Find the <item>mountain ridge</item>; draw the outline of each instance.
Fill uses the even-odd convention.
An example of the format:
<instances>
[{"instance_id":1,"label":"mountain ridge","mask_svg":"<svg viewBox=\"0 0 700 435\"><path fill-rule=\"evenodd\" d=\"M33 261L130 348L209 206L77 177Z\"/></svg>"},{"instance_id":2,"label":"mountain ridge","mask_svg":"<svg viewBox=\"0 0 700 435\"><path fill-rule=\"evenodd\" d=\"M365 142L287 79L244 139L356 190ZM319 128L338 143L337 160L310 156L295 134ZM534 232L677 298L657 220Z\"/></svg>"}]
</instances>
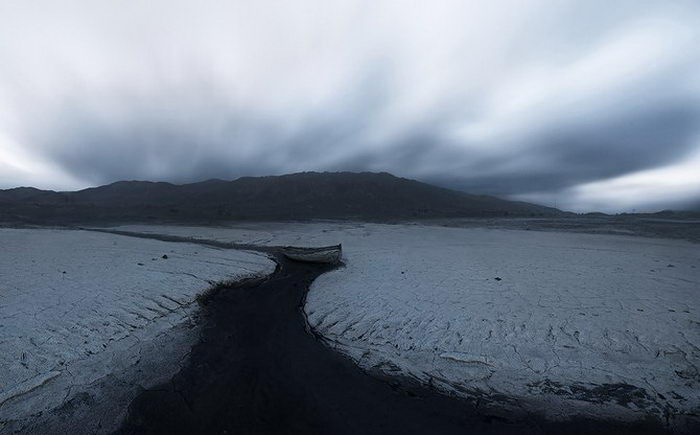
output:
<instances>
[{"instance_id":1,"label":"mountain ridge","mask_svg":"<svg viewBox=\"0 0 700 435\"><path fill-rule=\"evenodd\" d=\"M385 172L303 172L276 176L242 177L231 181L212 179L186 184L137 180L121 181L71 192L59 192L28 187L0 190L0 219L24 221L86 222L101 221L150 221L157 220L189 222L200 221L345 219L375 220L460 217L525 216L549 216L563 214L560 210L530 203L507 200L485 195L474 195L392 175Z\"/></svg>"}]
</instances>

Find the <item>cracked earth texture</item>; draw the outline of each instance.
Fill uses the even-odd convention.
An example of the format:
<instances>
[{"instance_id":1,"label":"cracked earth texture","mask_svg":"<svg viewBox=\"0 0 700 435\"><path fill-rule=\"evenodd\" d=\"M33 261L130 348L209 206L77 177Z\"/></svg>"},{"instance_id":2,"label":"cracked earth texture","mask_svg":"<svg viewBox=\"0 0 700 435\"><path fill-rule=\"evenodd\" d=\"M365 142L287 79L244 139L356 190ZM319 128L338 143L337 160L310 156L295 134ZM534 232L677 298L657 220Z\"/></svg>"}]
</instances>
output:
<instances>
[{"instance_id":1,"label":"cracked earth texture","mask_svg":"<svg viewBox=\"0 0 700 435\"><path fill-rule=\"evenodd\" d=\"M0 433L24 432L36 433L47 427L68 433L76 427L83 433L109 432L117 426L124 414L114 409L125 410L130 400L145 387L165 381L180 369L197 337L197 296L218 284L273 273L276 264L261 254L191 244L173 243L83 231L24 229L0 229L0 368Z\"/></svg>"},{"instance_id":2,"label":"cracked earth texture","mask_svg":"<svg viewBox=\"0 0 700 435\"><path fill-rule=\"evenodd\" d=\"M700 413L700 254L697 244L686 241L626 236L409 225L386 225L328 222L309 224L253 224L227 228L169 227L131 227L127 229L201 237L230 242L253 242L272 245L325 245L343 242L345 267L321 276L313 283L305 307L310 324L331 346L353 358L362 367L390 374L408 376L447 392L478 400L485 405L545 413L549 418L562 419L577 415L634 420L651 417L682 429L686 423L697 424Z\"/></svg>"}]
</instances>

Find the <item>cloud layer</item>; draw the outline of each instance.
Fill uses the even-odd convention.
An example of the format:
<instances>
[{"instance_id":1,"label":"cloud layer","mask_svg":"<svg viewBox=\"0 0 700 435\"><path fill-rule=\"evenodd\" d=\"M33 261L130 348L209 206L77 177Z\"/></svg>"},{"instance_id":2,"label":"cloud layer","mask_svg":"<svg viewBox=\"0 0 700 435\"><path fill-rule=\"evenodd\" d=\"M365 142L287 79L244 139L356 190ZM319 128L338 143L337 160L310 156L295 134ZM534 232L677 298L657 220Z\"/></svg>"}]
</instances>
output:
<instances>
[{"instance_id":1,"label":"cloud layer","mask_svg":"<svg viewBox=\"0 0 700 435\"><path fill-rule=\"evenodd\" d=\"M313 170L380 170L472 191L557 203L575 210L602 208L610 211L683 205L700 199L700 180L687 176L700 148L700 11L697 2L536 2L397 2L155 1L147 2L9 1L0 3L0 185L30 184L56 188L74 188L126 179L154 179L178 182ZM639 185L631 190L625 183L632 179Z\"/></svg>"}]
</instances>

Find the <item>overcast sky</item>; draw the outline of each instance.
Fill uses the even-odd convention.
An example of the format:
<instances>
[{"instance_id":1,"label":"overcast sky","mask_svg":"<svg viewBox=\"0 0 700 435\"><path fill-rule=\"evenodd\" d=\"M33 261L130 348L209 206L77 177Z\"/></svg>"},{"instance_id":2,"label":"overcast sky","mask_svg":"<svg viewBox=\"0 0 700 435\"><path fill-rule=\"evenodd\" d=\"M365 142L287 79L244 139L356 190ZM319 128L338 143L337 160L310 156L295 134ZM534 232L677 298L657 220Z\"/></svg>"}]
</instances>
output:
<instances>
[{"instance_id":1,"label":"overcast sky","mask_svg":"<svg viewBox=\"0 0 700 435\"><path fill-rule=\"evenodd\" d=\"M315 170L383 171L464 190L535 201L571 210L638 211L700 204L700 2L696 0L478 1L203 1L0 0L0 188L26 185L56 189L76 189L124 179L144 179L180 182Z\"/></svg>"}]
</instances>

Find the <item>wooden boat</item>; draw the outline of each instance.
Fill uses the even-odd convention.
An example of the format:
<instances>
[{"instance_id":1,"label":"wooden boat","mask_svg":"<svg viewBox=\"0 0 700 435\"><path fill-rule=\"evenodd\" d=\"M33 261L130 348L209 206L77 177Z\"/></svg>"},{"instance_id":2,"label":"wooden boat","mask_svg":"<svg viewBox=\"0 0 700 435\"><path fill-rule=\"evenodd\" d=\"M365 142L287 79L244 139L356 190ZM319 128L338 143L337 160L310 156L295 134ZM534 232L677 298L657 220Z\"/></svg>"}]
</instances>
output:
<instances>
[{"instance_id":1,"label":"wooden boat","mask_svg":"<svg viewBox=\"0 0 700 435\"><path fill-rule=\"evenodd\" d=\"M305 262L333 264L340 262L342 251L342 245L338 244L339 245L311 248L307 248L287 246L282 248L283 255L292 260Z\"/></svg>"}]
</instances>

